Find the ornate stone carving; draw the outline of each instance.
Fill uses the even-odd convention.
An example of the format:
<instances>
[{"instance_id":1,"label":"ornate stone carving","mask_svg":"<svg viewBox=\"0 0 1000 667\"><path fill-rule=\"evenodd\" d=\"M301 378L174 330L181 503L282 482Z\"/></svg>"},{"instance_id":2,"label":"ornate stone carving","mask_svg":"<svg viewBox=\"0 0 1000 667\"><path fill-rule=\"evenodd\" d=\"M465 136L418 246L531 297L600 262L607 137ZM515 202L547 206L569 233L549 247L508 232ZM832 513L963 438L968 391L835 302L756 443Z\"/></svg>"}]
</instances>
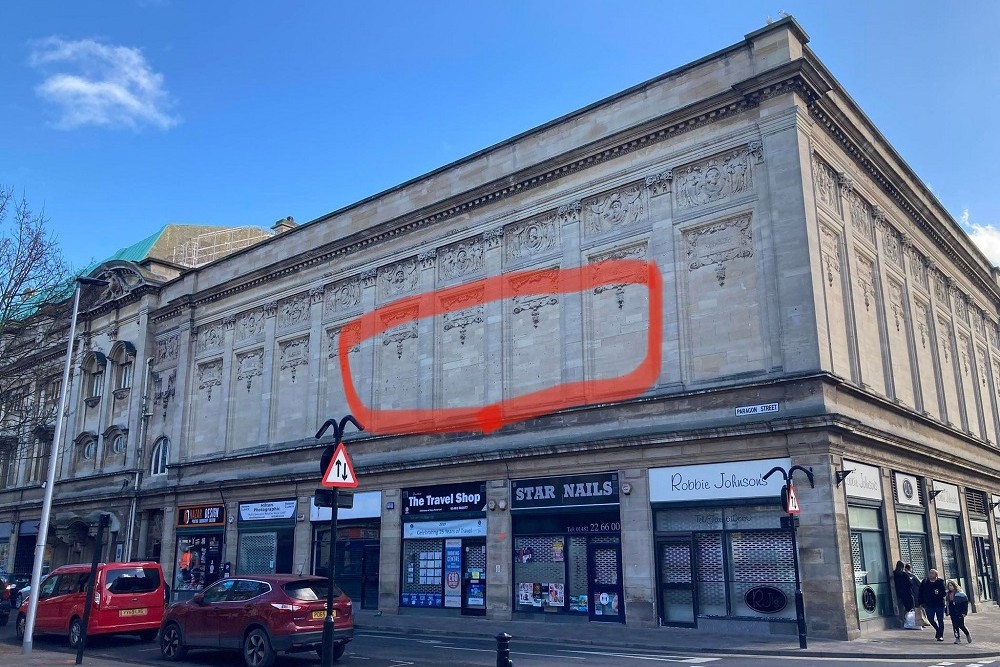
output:
<instances>
[{"instance_id":1,"label":"ornate stone carving","mask_svg":"<svg viewBox=\"0 0 1000 667\"><path fill-rule=\"evenodd\" d=\"M856 191L851 191L848 195L848 199L850 207L851 219L855 234L859 235L868 241L874 243L875 236L874 225L872 218L871 207Z\"/></svg>"},{"instance_id":2,"label":"ornate stone carving","mask_svg":"<svg viewBox=\"0 0 1000 667\"><path fill-rule=\"evenodd\" d=\"M279 343L279 348L280 366L281 370L290 370L292 383L295 383L297 370L298 366L308 365L309 351L309 340L307 336L296 340Z\"/></svg>"},{"instance_id":3,"label":"ornate stone carving","mask_svg":"<svg viewBox=\"0 0 1000 667\"><path fill-rule=\"evenodd\" d=\"M748 152L753 161L754 164L761 164L764 160L764 151L763 142L758 140L748 142Z\"/></svg>"},{"instance_id":4,"label":"ornate stone carving","mask_svg":"<svg viewBox=\"0 0 1000 667\"><path fill-rule=\"evenodd\" d=\"M334 359L338 357L339 353L339 337L344 327L335 327L327 331L328 355L328 359ZM355 353L360 350L360 341L359 341L349 347L348 352Z\"/></svg>"},{"instance_id":5,"label":"ornate stone carving","mask_svg":"<svg viewBox=\"0 0 1000 667\"><path fill-rule=\"evenodd\" d=\"M983 388L987 388L987 382L985 362L985 350L978 348L976 361L978 378Z\"/></svg>"},{"instance_id":6,"label":"ornate stone carving","mask_svg":"<svg viewBox=\"0 0 1000 667\"><path fill-rule=\"evenodd\" d=\"M263 372L263 358L264 354L263 350L259 349L237 355L237 380L241 382L245 380L248 393L251 391L253 378L261 376Z\"/></svg>"},{"instance_id":7,"label":"ornate stone carving","mask_svg":"<svg viewBox=\"0 0 1000 667\"><path fill-rule=\"evenodd\" d=\"M488 230L483 233L483 241L486 249L488 250L500 247L504 231L502 227L492 229Z\"/></svg>"},{"instance_id":8,"label":"ornate stone carving","mask_svg":"<svg viewBox=\"0 0 1000 667\"><path fill-rule=\"evenodd\" d=\"M952 339L952 326L944 317L938 317L938 338L941 344L941 351L943 359L947 363L950 359L950 350Z\"/></svg>"},{"instance_id":9,"label":"ornate stone carving","mask_svg":"<svg viewBox=\"0 0 1000 667\"><path fill-rule=\"evenodd\" d=\"M383 268L379 269L379 280L380 296L384 299L390 299L415 290L418 283L417 258L411 258Z\"/></svg>"},{"instance_id":10,"label":"ornate stone carving","mask_svg":"<svg viewBox=\"0 0 1000 667\"><path fill-rule=\"evenodd\" d=\"M838 181L836 172L824 161L820 157L814 153L812 157L813 173L817 196L819 202L839 212L840 210L840 197L837 183Z\"/></svg>"},{"instance_id":11,"label":"ornate stone carving","mask_svg":"<svg viewBox=\"0 0 1000 667\"><path fill-rule=\"evenodd\" d=\"M157 365L177 360L179 347L179 334L174 334L156 341L157 351Z\"/></svg>"},{"instance_id":12,"label":"ornate stone carving","mask_svg":"<svg viewBox=\"0 0 1000 667\"><path fill-rule=\"evenodd\" d=\"M560 246L560 227L556 222L555 216L549 214L506 226L504 231L505 259L511 261L534 256L557 250Z\"/></svg>"},{"instance_id":13,"label":"ornate stone carving","mask_svg":"<svg viewBox=\"0 0 1000 667\"><path fill-rule=\"evenodd\" d=\"M211 401L213 387L221 385L223 364L222 360L216 360L199 365L197 370L199 390L205 390L207 395L207 401Z\"/></svg>"},{"instance_id":14,"label":"ornate stone carving","mask_svg":"<svg viewBox=\"0 0 1000 667\"><path fill-rule=\"evenodd\" d=\"M646 241L596 255L590 257L590 263L595 265L612 260L646 260L648 243ZM612 283L608 282L594 288L593 293L597 295L610 291L614 292L619 310L623 310L625 299L625 288L631 283Z\"/></svg>"},{"instance_id":15,"label":"ornate stone carving","mask_svg":"<svg viewBox=\"0 0 1000 667\"><path fill-rule=\"evenodd\" d=\"M515 305L513 309L513 314L519 314L523 312L530 312L531 317L534 329L538 327L540 323L540 317L539 310L545 306L558 304L558 299L553 296L538 295L534 296L520 296L514 297L514 301Z\"/></svg>"},{"instance_id":16,"label":"ornate stone carving","mask_svg":"<svg viewBox=\"0 0 1000 667\"><path fill-rule=\"evenodd\" d=\"M968 324L969 320L968 315L968 305L967 296L957 288L952 289L954 305L954 312L961 322Z\"/></svg>"},{"instance_id":17,"label":"ornate stone carving","mask_svg":"<svg viewBox=\"0 0 1000 667\"><path fill-rule=\"evenodd\" d=\"M438 262L438 268L439 278L443 280L451 280L483 271L484 265L484 252L483 243L480 238L472 238L448 245L440 249L440 258Z\"/></svg>"},{"instance_id":18,"label":"ornate stone carving","mask_svg":"<svg viewBox=\"0 0 1000 667\"><path fill-rule=\"evenodd\" d=\"M282 328L296 325L304 322L308 322L310 314L310 306L309 308L310 297L305 294L301 294L282 300L278 303L278 314L277 327Z\"/></svg>"},{"instance_id":19,"label":"ornate stone carving","mask_svg":"<svg viewBox=\"0 0 1000 667\"><path fill-rule=\"evenodd\" d=\"M443 328L446 332L455 329L459 329L460 344L464 345L467 335L467 328L474 324L482 324L484 321L484 309L482 303L477 303L469 308L447 312L443 316L444 323ZM482 298L482 292L479 290L479 302Z\"/></svg>"},{"instance_id":20,"label":"ornate stone carving","mask_svg":"<svg viewBox=\"0 0 1000 667\"><path fill-rule=\"evenodd\" d=\"M221 325L216 324L198 329L196 341L196 351L200 353L221 348L223 343L223 333ZM194 333L194 327L191 332Z\"/></svg>"},{"instance_id":21,"label":"ornate stone carving","mask_svg":"<svg viewBox=\"0 0 1000 667\"><path fill-rule=\"evenodd\" d=\"M821 240L821 244L823 256L823 261L826 277L829 286L833 287L835 278L839 278L841 273L842 259L840 245L840 234L821 223L820 227L822 236Z\"/></svg>"},{"instance_id":22,"label":"ornate stone carving","mask_svg":"<svg viewBox=\"0 0 1000 667\"><path fill-rule=\"evenodd\" d=\"M547 270L547 271L533 272L527 275L512 279L510 284L516 295L512 298L513 306L512 311L515 315L527 312L531 317L534 328L538 327L540 323L540 309L546 306L558 305L558 298L552 294L543 292L555 292L557 277L555 270ZM529 294L517 294L522 290Z\"/></svg>"},{"instance_id":23,"label":"ornate stone carving","mask_svg":"<svg viewBox=\"0 0 1000 667\"><path fill-rule=\"evenodd\" d=\"M116 341L118 337L119 329L118 323L116 322L109 326L107 330L107 334L108 338L112 341Z\"/></svg>"},{"instance_id":24,"label":"ornate stone carving","mask_svg":"<svg viewBox=\"0 0 1000 667\"><path fill-rule=\"evenodd\" d=\"M384 346L396 343L397 358L401 359L403 351L403 344L405 340L418 338L418 328L417 319L419 310L414 307L394 311L382 315L382 321L385 328L382 334L382 341ZM399 326L393 326L398 322Z\"/></svg>"},{"instance_id":25,"label":"ornate stone carving","mask_svg":"<svg viewBox=\"0 0 1000 667\"><path fill-rule=\"evenodd\" d=\"M309 301L311 305L321 303L323 302L324 292L324 287L316 287L310 289L308 293L309 295Z\"/></svg>"},{"instance_id":26,"label":"ornate stone carving","mask_svg":"<svg viewBox=\"0 0 1000 667\"><path fill-rule=\"evenodd\" d=\"M436 256L437 258L437 249L429 249L418 254L417 259L422 269L429 269L434 267Z\"/></svg>"},{"instance_id":27,"label":"ornate stone carving","mask_svg":"<svg viewBox=\"0 0 1000 667\"><path fill-rule=\"evenodd\" d=\"M579 200L576 200L567 204L560 206L557 213L560 221L563 224L578 222L583 203Z\"/></svg>"},{"instance_id":28,"label":"ornate stone carving","mask_svg":"<svg viewBox=\"0 0 1000 667\"><path fill-rule=\"evenodd\" d=\"M611 231L640 222L645 221L647 216L644 194L644 189L635 184L611 193L588 199L583 205L582 212L585 222L585 232L589 234L597 234Z\"/></svg>"},{"instance_id":29,"label":"ornate stone carving","mask_svg":"<svg viewBox=\"0 0 1000 667\"><path fill-rule=\"evenodd\" d=\"M989 342L993 347L997 347L1000 342L1000 328L997 323L987 320L986 327ZM998 377L998 386L1000 386L1000 377Z\"/></svg>"},{"instance_id":30,"label":"ornate stone carving","mask_svg":"<svg viewBox=\"0 0 1000 667\"><path fill-rule=\"evenodd\" d=\"M663 172L645 177L645 185L649 190L651 196L658 196L670 192L673 178L673 172L669 169Z\"/></svg>"},{"instance_id":31,"label":"ornate stone carving","mask_svg":"<svg viewBox=\"0 0 1000 667\"><path fill-rule=\"evenodd\" d=\"M923 348L926 348L926 343L929 332L928 317L928 306L920 301L915 301L915 308L917 313L916 322L919 331L921 344Z\"/></svg>"},{"instance_id":32,"label":"ornate stone carving","mask_svg":"<svg viewBox=\"0 0 1000 667\"><path fill-rule=\"evenodd\" d=\"M228 315L223 319L223 323L225 330L230 331L234 329L236 322L236 315Z\"/></svg>"},{"instance_id":33,"label":"ornate stone carving","mask_svg":"<svg viewBox=\"0 0 1000 667\"><path fill-rule=\"evenodd\" d=\"M264 310L259 308L254 310L245 312L237 316L235 339L237 343L255 339L263 334L264 324Z\"/></svg>"},{"instance_id":34,"label":"ornate stone carving","mask_svg":"<svg viewBox=\"0 0 1000 667\"><path fill-rule=\"evenodd\" d=\"M263 309L264 317L269 319L276 317L278 305L276 301L265 304Z\"/></svg>"},{"instance_id":35,"label":"ornate stone carving","mask_svg":"<svg viewBox=\"0 0 1000 667\"><path fill-rule=\"evenodd\" d=\"M970 305L970 312L973 328L976 334L980 336L985 336L985 313L974 303Z\"/></svg>"},{"instance_id":36,"label":"ornate stone carving","mask_svg":"<svg viewBox=\"0 0 1000 667\"><path fill-rule=\"evenodd\" d=\"M940 307L950 310L951 305L948 295L947 277L939 271L934 271L934 290L935 298Z\"/></svg>"},{"instance_id":37,"label":"ornate stone carving","mask_svg":"<svg viewBox=\"0 0 1000 667\"><path fill-rule=\"evenodd\" d=\"M858 260L858 285L862 292L866 312L870 310L875 293L874 286L874 267L871 261L859 255Z\"/></svg>"},{"instance_id":38,"label":"ornate stone carving","mask_svg":"<svg viewBox=\"0 0 1000 667\"><path fill-rule=\"evenodd\" d=\"M373 268L369 268L361 271L359 277L364 287L370 287L376 284L377 273L377 269Z\"/></svg>"},{"instance_id":39,"label":"ornate stone carving","mask_svg":"<svg viewBox=\"0 0 1000 667\"><path fill-rule=\"evenodd\" d=\"M848 192L853 191L855 184L854 179L848 174L844 172L837 173L837 182L842 192Z\"/></svg>"},{"instance_id":40,"label":"ornate stone carving","mask_svg":"<svg viewBox=\"0 0 1000 667\"><path fill-rule=\"evenodd\" d=\"M747 213L740 216L683 231L686 248L686 258L689 270L693 271L705 266L714 266L717 279L720 287L725 285L727 263L737 259L752 257L754 253L751 220L751 215Z\"/></svg>"},{"instance_id":41,"label":"ornate stone carving","mask_svg":"<svg viewBox=\"0 0 1000 667\"><path fill-rule=\"evenodd\" d=\"M681 210L692 209L711 203L750 193L753 189L753 175L751 165L752 158L747 148L742 148L727 154L716 156L673 171L674 181L673 196L676 207Z\"/></svg>"},{"instance_id":42,"label":"ornate stone carving","mask_svg":"<svg viewBox=\"0 0 1000 667\"><path fill-rule=\"evenodd\" d=\"M881 228L888 225L888 214L881 206L875 205L872 208L872 216L875 223L876 227Z\"/></svg>"},{"instance_id":43,"label":"ornate stone carving","mask_svg":"<svg viewBox=\"0 0 1000 667\"><path fill-rule=\"evenodd\" d=\"M362 294L362 286L360 278L350 278L336 283L324 292L325 306L326 310L332 313L350 311L360 305Z\"/></svg>"},{"instance_id":44,"label":"ornate stone carving","mask_svg":"<svg viewBox=\"0 0 1000 667\"><path fill-rule=\"evenodd\" d=\"M928 275L928 269L926 259L915 247L911 247L909 252L910 256L910 264L911 272L914 277L916 283L925 290L929 290Z\"/></svg>"},{"instance_id":45,"label":"ornate stone carving","mask_svg":"<svg viewBox=\"0 0 1000 667\"><path fill-rule=\"evenodd\" d=\"M154 372L152 375L154 386L154 403L162 403L165 417L170 399L175 395L176 369L172 369L167 374ZM166 385L164 388L164 375L166 375Z\"/></svg>"},{"instance_id":46,"label":"ornate stone carving","mask_svg":"<svg viewBox=\"0 0 1000 667\"><path fill-rule=\"evenodd\" d=\"M129 267L119 266L103 270L96 278L109 282L89 307L93 308L107 302L119 299L139 289L147 284L142 275L137 271Z\"/></svg>"},{"instance_id":47,"label":"ornate stone carving","mask_svg":"<svg viewBox=\"0 0 1000 667\"><path fill-rule=\"evenodd\" d=\"M897 332L901 332L901 325L905 320L903 286L893 280L889 279L889 293L890 307L893 313L895 327Z\"/></svg>"},{"instance_id":48,"label":"ornate stone carving","mask_svg":"<svg viewBox=\"0 0 1000 667\"><path fill-rule=\"evenodd\" d=\"M969 376L969 341L967 336L962 333L958 333L958 347L959 357L961 361L961 368L965 376Z\"/></svg>"},{"instance_id":49,"label":"ornate stone carving","mask_svg":"<svg viewBox=\"0 0 1000 667\"><path fill-rule=\"evenodd\" d=\"M898 266L903 267L903 262L901 248L896 231L891 225L887 224L883 227L883 247L886 257L892 262Z\"/></svg>"}]
</instances>

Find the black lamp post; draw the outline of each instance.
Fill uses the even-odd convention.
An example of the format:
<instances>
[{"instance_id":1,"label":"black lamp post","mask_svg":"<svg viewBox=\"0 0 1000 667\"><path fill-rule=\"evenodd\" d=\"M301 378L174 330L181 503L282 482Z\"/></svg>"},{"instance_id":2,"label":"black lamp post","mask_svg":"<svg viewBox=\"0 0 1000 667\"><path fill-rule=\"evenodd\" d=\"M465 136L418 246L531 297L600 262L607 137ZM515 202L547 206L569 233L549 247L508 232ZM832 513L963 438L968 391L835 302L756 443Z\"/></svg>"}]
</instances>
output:
<instances>
[{"instance_id":1,"label":"black lamp post","mask_svg":"<svg viewBox=\"0 0 1000 667\"><path fill-rule=\"evenodd\" d=\"M801 588L796 531L796 516L789 516L792 541L793 563L795 579L795 594L796 616L800 649L807 649L807 635L804 608L804 602ZM783 491L783 498L792 479L793 474L797 470L806 474L812 488L814 488L814 476L811 470L799 465L793 465L787 470L777 465L762 477L765 481L773 474L777 472L781 474L785 481L785 487Z\"/></svg>"},{"instance_id":2,"label":"black lamp post","mask_svg":"<svg viewBox=\"0 0 1000 667\"><path fill-rule=\"evenodd\" d=\"M333 612L333 596L338 508L338 487L333 487L332 494L330 528L330 545L328 565L328 575L329 579L327 595L326 615L323 628L321 659L321 667L334 667L333 651L335 631ZM328 428L334 427L335 442L325 450L320 464L324 475L338 447L341 443L345 428L348 422L352 423L359 431L364 431L364 427L351 415L347 415L338 422L334 419L328 419L316 434L317 439L321 438ZM346 479L346 470L344 474Z\"/></svg>"}]
</instances>

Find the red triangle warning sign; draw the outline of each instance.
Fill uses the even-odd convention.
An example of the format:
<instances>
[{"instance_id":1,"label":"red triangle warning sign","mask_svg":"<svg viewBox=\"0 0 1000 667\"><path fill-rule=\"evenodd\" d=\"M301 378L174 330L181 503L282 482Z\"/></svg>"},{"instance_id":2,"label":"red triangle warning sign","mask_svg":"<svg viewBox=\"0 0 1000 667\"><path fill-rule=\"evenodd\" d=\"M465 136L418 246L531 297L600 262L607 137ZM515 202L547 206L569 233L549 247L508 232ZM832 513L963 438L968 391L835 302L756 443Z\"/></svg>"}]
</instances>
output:
<instances>
[{"instance_id":1,"label":"red triangle warning sign","mask_svg":"<svg viewBox=\"0 0 1000 667\"><path fill-rule=\"evenodd\" d=\"M344 444L340 443L337 448L334 455L329 464L321 482L322 486L333 488L355 488L359 485L354 470L352 462L346 451Z\"/></svg>"},{"instance_id":2,"label":"red triangle warning sign","mask_svg":"<svg viewBox=\"0 0 1000 667\"><path fill-rule=\"evenodd\" d=\"M785 488L785 500L784 504L786 513L790 515L795 515L800 514L801 510L793 484L790 481Z\"/></svg>"}]
</instances>

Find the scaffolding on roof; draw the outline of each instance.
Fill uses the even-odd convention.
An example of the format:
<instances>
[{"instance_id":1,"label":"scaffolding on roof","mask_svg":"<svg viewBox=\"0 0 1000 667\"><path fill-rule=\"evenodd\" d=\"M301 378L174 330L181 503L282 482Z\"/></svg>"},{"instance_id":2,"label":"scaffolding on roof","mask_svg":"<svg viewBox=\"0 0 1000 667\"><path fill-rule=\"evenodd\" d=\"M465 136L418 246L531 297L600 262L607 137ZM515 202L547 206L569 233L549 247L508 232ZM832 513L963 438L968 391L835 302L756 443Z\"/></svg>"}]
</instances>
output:
<instances>
[{"instance_id":1,"label":"scaffolding on roof","mask_svg":"<svg viewBox=\"0 0 1000 667\"><path fill-rule=\"evenodd\" d=\"M173 250L173 262L194 269L239 250L246 248L272 236L272 232L256 227L238 227L209 232L196 236Z\"/></svg>"}]
</instances>

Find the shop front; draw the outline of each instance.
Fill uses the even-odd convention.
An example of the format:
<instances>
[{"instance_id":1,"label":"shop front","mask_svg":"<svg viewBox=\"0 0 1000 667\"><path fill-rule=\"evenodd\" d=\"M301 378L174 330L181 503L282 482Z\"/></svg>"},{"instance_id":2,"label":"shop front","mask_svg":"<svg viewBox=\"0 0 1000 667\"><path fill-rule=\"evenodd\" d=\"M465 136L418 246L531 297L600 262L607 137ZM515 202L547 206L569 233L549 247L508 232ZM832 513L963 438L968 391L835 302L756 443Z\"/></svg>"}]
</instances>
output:
<instances>
[{"instance_id":1,"label":"shop front","mask_svg":"<svg viewBox=\"0 0 1000 667\"><path fill-rule=\"evenodd\" d=\"M296 518L297 501L293 499L280 499L267 501L239 503L238 535L236 574L254 574L291 573L293 569L294 533Z\"/></svg>"},{"instance_id":2,"label":"shop front","mask_svg":"<svg viewBox=\"0 0 1000 667\"><path fill-rule=\"evenodd\" d=\"M334 582L361 608L377 608L378 603L381 509L382 491L355 492L352 508L338 508L337 544ZM327 507L317 507L313 497L310 502L310 519L312 523L312 573L318 576L327 576L329 569L329 554L331 509Z\"/></svg>"},{"instance_id":3,"label":"shop front","mask_svg":"<svg viewBox=\"0 0 1000 667\"><path fill-rule=\"evenodd\" d=\"M893 479L896 519L901 560L911 565L914 575L921 579L925 577L929 568L925 502L925 495L921 480L915 476L894 471Z\"/></svg>"},{"instance_id":4,"label":"shop front","mask_svg":"<svg viewBox=\"0 0 1000 667\"><path fill-rule=\"evenodd\" d=\"M957 580L965 591L968 583L966 566L967 560L961 531L962 519L959 493L956 485L934 480L935 502L941 547L942 560L939 575L946 580Z\"/></svg>"},{"instance_id":5,"label":"shop front","mask_svg":"<svg viewBox=\"0 0 1000 667\"><path fill-rule=\"evenodd\" d=\"M859 622L864 626L867 622L894 616L892 600L890 569L887 565L884 532L882 517L883 497L880 468L854 462L844 459L842 466L846 476L843 483L847 502L851 552Z\"/></svg>"},{"instance_id":6,"label":"shop front","mask_svg":"<svg viewBox=\"0 0 1000 667\"><path fill-rule=\"evenodd\" d=\"M445 609L468 615L484 615L486 611L486 584L487 578L486 545L487 526L486 513L486 487L483 481L402 489L402 538L400 606Z\"/></svg>"},{"instance_id":7,"label":"shop front","mask_svg":"<svg viewBox=\"0 0 1000 667\"><path fill-rule=\"evenodd\" d=\"M190 599L197 592L203 589L223 576L224 570L222 559L226 521L226 511L223 503L183 506L177 509L174 571L172 576L173 600Z\"/></svg>"},{"instance_id":8,"label":"shop front","mask_svg":"<svg viewBox=\"0 0 1000 667\"><path fill-rule=\"evenodd\" d=\"M549 614L599 621L625 623L625 612L623 584L619 479L617 471L567 476L511 480L511 505L513 528L513 608L516 615Z\"/></svg>"},{"instance_id":9,"label":"shop front","mask_svg":"<svg viewBox=\"0 0 1000 667\"><path fill-rule=\"evenodd\" d=\"M649 484L655 534L658 615L662 626L709 627L737 622L777 624L776 632L786 631L795 621L795 575L791 532L783 523L780 496L783 480L779 475L763 478L774 467L790 468L790 459L783 458L649 469Z\"/></svg>"},{"instance_id":10,"label":"shop front","mask_svg":"<svg viewBox=\"0 0 1000 667\"><path fill-rule=\"evenodd\" d=\"M23 520L18 523L18 528L13 566L11 572L13 574L32 574L35 548L37 543L40 520L34 520ZM46 565L50 564L51 546L47 546ZM42 569L47 571L47 567Z\"/></svg>"},{"instance_id":11,"label":"shop front","mask_svg":"<svg viewBox=\"0 0 1000 667\"><path fill-rule=\"evenodd\" d=\"M975 570L976 594L978 602L991 601L996 600L996 579L992 544L989 531L987 494L981 491L966 489L966 505L969 515L969 524L970 534L973 550L973 561Z\"/></svg>"}]
</instances>

